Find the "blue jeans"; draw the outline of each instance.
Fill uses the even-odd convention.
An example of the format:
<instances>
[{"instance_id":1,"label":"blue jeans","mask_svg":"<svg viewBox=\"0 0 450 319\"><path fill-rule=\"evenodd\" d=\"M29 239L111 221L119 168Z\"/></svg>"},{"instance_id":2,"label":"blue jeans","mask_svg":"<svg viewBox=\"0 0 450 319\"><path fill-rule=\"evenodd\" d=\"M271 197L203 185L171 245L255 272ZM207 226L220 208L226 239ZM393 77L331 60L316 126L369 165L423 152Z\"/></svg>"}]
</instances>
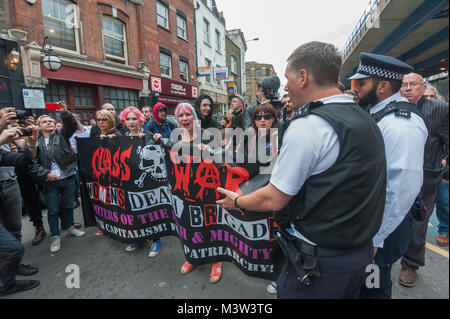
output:
<instances>
[{"instance_id":1,"label":"blue jeans","mask_svg":"<svg viewBox=\"0 0 450 319\"><path fill-rule=\"evenodd\" d=\"M25 251L24 247L20 241L6 229L2 223L0 223L0 291L5 290L11 286L15 281L16 274L20 264L21 259Z\"/></svg>"},{"instance_id":2,"label":"blue jeans","mask_svg":"<svg viewBox=\"0 0 450 319\"><path fill-rule=\"evenodd\" d=\"M62 212L65 225L69 228L73 226L74 224L73 202L75 189L75 176L70 177L62 180L49 183L48 191L45 194L45 198L48 211L48 220L50 231L52 236L60 236L59 217L60 206Z\"/></svg>"},{"instance_id":3,"label":"blue jeans","mask_svg":"<svg viewBox=\"0 0 450 319\"><path fill-rule=\"evenodd\" d=\"M436 214L439 222L438 229L439 234L445 235L449 235L449 183L447 182L445 183L441 183L437 190L436 209Z\"/></svg>"}]
</instances>

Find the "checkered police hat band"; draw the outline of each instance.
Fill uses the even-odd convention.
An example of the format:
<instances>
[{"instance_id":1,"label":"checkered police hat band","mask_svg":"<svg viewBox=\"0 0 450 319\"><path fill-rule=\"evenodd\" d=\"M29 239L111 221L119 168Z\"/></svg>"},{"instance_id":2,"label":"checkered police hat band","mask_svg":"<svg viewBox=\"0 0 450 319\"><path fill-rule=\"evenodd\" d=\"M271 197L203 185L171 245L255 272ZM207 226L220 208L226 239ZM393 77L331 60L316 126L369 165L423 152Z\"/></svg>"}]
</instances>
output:
<instances>
[{"instance_id":1,"label":"checkered police hat band","mask_svg":"<svg viewBox=\"0 0 450 319\"><path fill-rule=\"evenodd\" d=\"M357 72L363 74L370 76L395 80L403 80L404 76L404 74L399 73L389 70L374 66L360 64Z\"/></svg>"}]
</instances>

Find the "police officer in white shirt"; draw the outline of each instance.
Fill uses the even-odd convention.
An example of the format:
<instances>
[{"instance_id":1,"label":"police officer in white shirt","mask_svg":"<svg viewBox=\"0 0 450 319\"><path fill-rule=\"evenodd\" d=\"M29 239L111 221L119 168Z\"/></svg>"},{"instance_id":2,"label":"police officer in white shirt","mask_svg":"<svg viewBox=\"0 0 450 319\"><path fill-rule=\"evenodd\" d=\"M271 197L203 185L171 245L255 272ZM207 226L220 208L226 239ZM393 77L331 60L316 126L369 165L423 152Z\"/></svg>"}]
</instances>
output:
<instances>
[{"instance_id":1,"label":"police officer in white shirt","mask_svg":"<svg viewBox=\"0 0 450 319\"><path fill-rule=\"evenodd\" d=\"M277 298L358 298L366 276L366 267L373 259L372 239L381 225L386 194L386 164L383 139L379 129L368 113L358 106L351 97L342 94L336 86L341 68L342 58L333 45L319 42L311 42L301 46L289 57L285 75L287 79L286 89L297 112L286 131L283 145L269 185L251 194L243 196L228 190L218 189L226 198L216 201L227 210L260 211L274 211L274 217L281 230L287 230L302 248L296 252L304 256L311 251L315 264L311 271L307 271L310 281L299 280L296 271L308 268L295 266L292 261L286 262L277 281Z\"/></svg>"},{"instance_id":2,"label":"police officer in white shirt","mask_svg":"<svg viewBox=\"0 0 450 319\"><path fill-rule=\"evenodd\" d=\"M382 225L380 229L373 239L373 243L376 250L375 261L380 271L380 288L362 287L361 298L390 299L392 290L391 267L405 252L412 237L414 221L411 209L420 191L423 181L424 148L428 135L428 131L419 110L400 95L400 91L404 75L410 73L414 68L392 57L368 53L361 53L358 71L351 79L355 81L354 90L359 98L359 104L363 107L368 107L372 116L378 124L384 139L387 164L387 194Z\"/></svg>"}]
</instances>

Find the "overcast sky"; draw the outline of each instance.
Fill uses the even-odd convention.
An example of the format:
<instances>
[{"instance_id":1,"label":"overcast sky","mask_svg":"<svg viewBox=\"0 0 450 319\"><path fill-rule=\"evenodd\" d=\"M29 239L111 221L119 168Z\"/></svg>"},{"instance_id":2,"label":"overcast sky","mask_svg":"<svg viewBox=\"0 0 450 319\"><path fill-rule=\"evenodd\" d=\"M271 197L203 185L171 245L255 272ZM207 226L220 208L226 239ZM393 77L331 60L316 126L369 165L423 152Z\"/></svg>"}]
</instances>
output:
<instances>
[{"instance_id":1,"label":"overcast sky","mask_svg":"<svg viewBox=\"0 0 450 319\"><path fill-rule=\"evenodd\" d=\"M300 45L314 40L332 43L342 50L357 22L368 5L369 0L243 0L216 0L219 12L223 10L227 30L241 28L247 41L256 37L260 40L247 43L246 61L255 61L262 63L273 64L276 71L281 80L283 86L286 82L284 75L287 57Z\"/></svg>"}]
</instances>

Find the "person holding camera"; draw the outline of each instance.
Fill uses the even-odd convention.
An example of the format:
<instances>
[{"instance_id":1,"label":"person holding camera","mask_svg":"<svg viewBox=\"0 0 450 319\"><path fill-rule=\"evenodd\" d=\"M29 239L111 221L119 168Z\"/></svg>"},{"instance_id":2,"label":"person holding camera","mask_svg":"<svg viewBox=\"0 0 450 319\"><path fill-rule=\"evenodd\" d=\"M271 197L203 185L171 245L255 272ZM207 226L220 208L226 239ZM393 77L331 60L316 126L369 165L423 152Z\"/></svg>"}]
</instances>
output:
<instances>
[{"instance_id":1,"label":"person holding camera","mask_svg":"<svg viewBox=\"0 0 450 319\"><path fill-rule=\"evenodd\" d=\"M39 286L40 282L36 280L16 280L16 275L29 276L37 273L38 269L29 265L21 264L21 260L25 250L21 242L21 211L16 209L18 204L20 208L20 191L15 183L0 183L0 296L8 295L18 292L32 289ZM23 153L15 153L0 147L0 168L8 167L25 168L32 163L32 159L36 157L37 151L36 145L38 133L38 128L33 126L31 128L31 136L26 138L26 143L27 147ZM12 116L13 108L5 108L0 111L0 146L7 145L23 136L22 130L18 128L5 128L5 124L10 125L16 116ZM17 194L11 194L11 187L14 188ZM11 173L8 168L3 174ZM16 202L19 197L19 203Z\"/></svg>"},{"instance_id":2,"label":"person holding camera","mask_svg":"<svg viewBox=\"0 0 450 319\"><path fill-rule=\"evenodd\" d=\"M373 259L372 239L380 227L386 195L386 162L383 139L380 131L370 115L357 106L351 98L342 94L336 87L342 64L342 57L333 45L319 42L310 42L299 47L289 57L285 74L287 81L285 88L289 95L296 113L285 136L282 148L268 185L248 195L243 196L228 190L217 188L224 198L216 202L227 210L273 212L275 221L280 228L275 234L283 234L283 240L276 236L287 258L277 282L278 298L316 299L331 298L358 298L361 287L365 281L366 267Z\"/></svg>"},{"instance_id":3,"label":"person holding camera","mask_svg":"<svg viewBox=\"0 0 450 319\"><path fill-rule=\"evenodd\" d=\"M15 168L23 202L23 207L35 228L35 236L32 241L32 245L35 246L39 245L44 239L47 234L43 224L43 219L40 201L39 190L35 182L31 177L26 167ZM22 138L15 140L11 143L11 147L14 147L18 153L23 153L27 147L27 142L26 135L30 135L31 129L35 124L36 120L33 116L28 116L27 118L19 120L23 123L22 128L24 128ZM10 124L14 127L20 128L20 126L18 122ZM26 112L23 115L24 118L26 116Z\"/></svg>"},{"instance_id":4,"label":"person holding camera","mask_svg":"<svg viewBox=\"0 0 450 319\"><path fill-rule=\"evenodd\" d=\"M246 108L243 121L245 129L251 128L252 124L252 116L253 112L256 108L258 106L264 102L268 102L270 101L266 101L264 93L261 84L257 84L256 95L257 101L252 105Z\"/></svg>"},{"instance_id":5,"label":"person holding camera","mask_svg":"<svg viewBox=\"0 0 450 319\"><path fill-rule=\"evenodd\" d=\"M20 240L21 238L21 220L22 216L21 195L19 184L14 165L0 167L0 191L3 197L3 204L0 211L5 221L5 227L15 236ZM13 140L17 140L25 135L29 136L33 133L31 129L21 129L18 122L24 120L26 116L24 111L15 111L14 108L5 108L0 111L0 132L6 129L12 130L18 132L19 136ZM6 152L11 153L11 147L10 143L4 143L0 148ZM29 140L28 136L26 139Z\"/></svg>"},{"instance_id":6,"label":"person holding camera","mask_svg":"<svg viewBox=\"0 0 450 319\"><path fill-rule=\"evenodd\" d=\"M69 139L77 130L78 126L76 121L64 102L58 102L63 126L61 130L56 130L56 124L54 119L47 115L41 116L38 120L39 129L42 133L38 141L38 161L33 166L31 171L38 179L43 190L48 211L48 221L52 238L50 247L50 251L53 253L60 250L60 236L59 215L61 205L65 224L68 228L70 234L76 237L84 236L85 232L79 230L74 227L74 221L73 202L75 190L75 170L77 165L76 156L72 151Z\"/></svg>"}]
</instances>

